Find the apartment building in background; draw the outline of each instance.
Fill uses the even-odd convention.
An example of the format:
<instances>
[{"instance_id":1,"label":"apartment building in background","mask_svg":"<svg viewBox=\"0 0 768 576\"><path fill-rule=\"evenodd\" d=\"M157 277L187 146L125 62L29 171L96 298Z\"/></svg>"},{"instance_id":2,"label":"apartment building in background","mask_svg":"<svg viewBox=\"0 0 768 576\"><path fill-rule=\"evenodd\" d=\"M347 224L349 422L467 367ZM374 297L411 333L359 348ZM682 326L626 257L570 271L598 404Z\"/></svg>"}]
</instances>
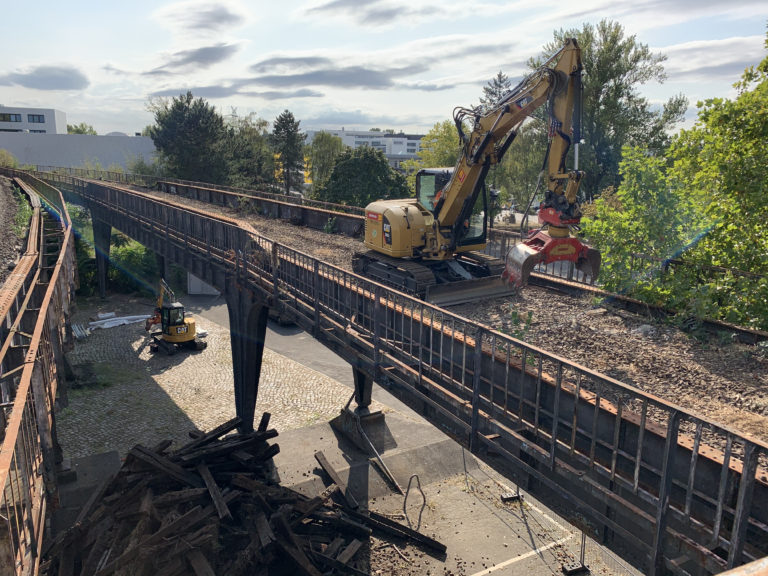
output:
<instances>
[{"instance_id":1,"label":"apartment building in background","mask_svg":"<svg viewBox=\"0 0 768 576\"><path fill-rule=\"evenodd\" d=\"M66 113L58 110L43 108L9 107L0 105L0 132L51 134L67 134L67 129Z\"/></svg>"},{"instance_id":2,"label":"apartment building in background","mask_svg":"<svg viewBox=\"0 0 768 576\"><path fill-rule=\"evenodd\" d=\"M403 161L416 158L420 147L420 142L423 136L410 134L375 131L347 131L342 128L341 130L328 129L324 130L308 130L306 143L310 145L316 133L323 132L339 137L346 146L355 149L365 145L383 152L391 166L397 169Z\"/></svg>"}]
</instances>

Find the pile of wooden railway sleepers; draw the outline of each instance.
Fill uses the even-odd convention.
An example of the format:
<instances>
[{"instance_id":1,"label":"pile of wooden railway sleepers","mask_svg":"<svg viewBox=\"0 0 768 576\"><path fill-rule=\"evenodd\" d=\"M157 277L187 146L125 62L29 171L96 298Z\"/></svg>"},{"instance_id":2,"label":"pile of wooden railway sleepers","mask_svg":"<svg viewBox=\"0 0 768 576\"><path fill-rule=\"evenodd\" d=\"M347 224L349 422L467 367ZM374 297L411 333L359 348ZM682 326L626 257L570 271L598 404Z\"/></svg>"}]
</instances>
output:
<instances>
[{"instance_id":1,"label":"pile of wooden railway sleepers","mask_svg":"<svg viewBox=\"0 0 768 576\"><path fill-rule=\"evenodd\" d=\"M376 513L356 509L358 505L333 482L323 493L311 498L276 483L272 457L279 452L279 445L269 443L278 433L268 428L269 414L265 413L257 430L249 433L233 432L242 423L236 418L209 432L191 434L193 441L171 452L169 440L150 448L137 445L129 452L121 469L92 494L72 527L60 533L44 550L41 575L155 575L194 574L198 576L225 575L295 574L317 576L324 574L368 574L370 563L369 537L373 534L386 538L405 539L442 556L446 549L441 543ZM330 478L339 478L321 453L315 455Z\"/></svg>"}]
</instances>

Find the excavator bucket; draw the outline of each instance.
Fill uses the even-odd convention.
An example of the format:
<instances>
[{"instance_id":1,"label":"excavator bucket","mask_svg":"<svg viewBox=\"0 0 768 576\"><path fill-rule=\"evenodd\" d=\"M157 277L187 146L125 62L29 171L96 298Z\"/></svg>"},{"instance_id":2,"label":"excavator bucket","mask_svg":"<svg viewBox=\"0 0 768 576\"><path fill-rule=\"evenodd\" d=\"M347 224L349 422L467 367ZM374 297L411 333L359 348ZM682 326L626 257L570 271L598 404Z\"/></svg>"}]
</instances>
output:
<instances>
[{"instance_id":1,"label":"excavator bucket","mask_svg":"<svg viewBox=\"0 0 768 576\"><path fill-rule=\"evenodd\" d=\"M502 278L510 284L517 287L521 287L527 284L530 275L535 266L544 259L545 254L525 244L521 243L511 248L508 252L506 260L506 266Z\"/></svg>"}]
</instances>

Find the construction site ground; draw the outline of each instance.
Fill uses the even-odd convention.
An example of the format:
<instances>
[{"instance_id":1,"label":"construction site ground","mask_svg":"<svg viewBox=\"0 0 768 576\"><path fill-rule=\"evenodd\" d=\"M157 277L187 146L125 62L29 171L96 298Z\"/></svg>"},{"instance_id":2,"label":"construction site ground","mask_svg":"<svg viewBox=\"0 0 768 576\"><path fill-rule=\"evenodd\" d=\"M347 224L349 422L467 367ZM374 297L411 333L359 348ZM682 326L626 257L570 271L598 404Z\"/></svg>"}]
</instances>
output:
<instances>
[{"instance_id":1,"label":"construction site ground","mask_svg":"<svg viewBox=\"0 0 768 576\"><path fill-rule=\"evenodd\" d=\"M292 327L271 325L267 336L256 413L270 412L281 452L274 458L281 483L314 497L328 485L312 455L321 449L364 506L404 522L447 545L446 556L436 556L408 543L373 539L365 552L372 575L463 575L562 574L562 567L579 559L583 533L526 493L520 501L502 503L501 494L514 493L517 488L499 472L488 467L376 385L372 409L384 412L387 440L378 444L383 460L405 490L413 473L417 475L424 497L413 478L403 517L404 500L370 463L368 455L334 432L329 423L347 403L352 392L351 368L309 336ZM62 486L62 503L66 509L67 494L88 494L99 477L111 472L134 444L151 445L170 437L178 446L188 441L189 430L209 430L236 415L226 310L221 297L184 297L188 311L197 312L198 326L207 331L208 349L169 356L150 353L143 322L95 331L79 341L67 356L77 379L68 393L68 405L57 414L58 436L68 462L78 475L80 485ZM114 296L79 300L73 323L84 325L102 311L119 315L150 314L154 303L148 299ZM587 537L585 561L593 574L637 574L625 563Z\"/></svg>"}]
</instances>

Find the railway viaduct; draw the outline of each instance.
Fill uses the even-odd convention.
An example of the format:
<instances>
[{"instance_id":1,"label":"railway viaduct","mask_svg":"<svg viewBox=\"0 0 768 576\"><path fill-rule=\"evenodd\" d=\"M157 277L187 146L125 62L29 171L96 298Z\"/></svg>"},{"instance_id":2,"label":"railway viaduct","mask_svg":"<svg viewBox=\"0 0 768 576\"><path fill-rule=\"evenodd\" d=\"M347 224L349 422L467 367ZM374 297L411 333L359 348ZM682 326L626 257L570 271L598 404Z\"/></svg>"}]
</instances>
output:
<instances>
[{"instance_id":1,"label":"railway viaduct","mask_svg":"<svg viewBox=\"0 0 768 576\"><path fill-rule=\"evenodd\" d=\"M210 211L198 210L120 185L58 174L4 171L25 181L28 185L88 207L93 217L100 285L103 294L111 228L116 228L155 251L164 265L177 264L219 289L225 296L229 312L236 408L246 427L252 427L269 308L293 321L350 364L355 377L357 405L368 406L373 381L383 386L476 453L489 453L512 469L516 482L600 533L604 542L626 545L642 559L646 573L715 574L768 556L768 445L708 421L686 410L520 341L342 270L264 237L244 223ZM274 209L285 213L310 210L273 201ZM52 446L44 446L41 461L51 457ZM317 218L328 219L328 210L317 207ZM213 200L218 191L197 187ZM55 486L48 484L48 494L55 494Z\"/></svg>"}]
</instances>

